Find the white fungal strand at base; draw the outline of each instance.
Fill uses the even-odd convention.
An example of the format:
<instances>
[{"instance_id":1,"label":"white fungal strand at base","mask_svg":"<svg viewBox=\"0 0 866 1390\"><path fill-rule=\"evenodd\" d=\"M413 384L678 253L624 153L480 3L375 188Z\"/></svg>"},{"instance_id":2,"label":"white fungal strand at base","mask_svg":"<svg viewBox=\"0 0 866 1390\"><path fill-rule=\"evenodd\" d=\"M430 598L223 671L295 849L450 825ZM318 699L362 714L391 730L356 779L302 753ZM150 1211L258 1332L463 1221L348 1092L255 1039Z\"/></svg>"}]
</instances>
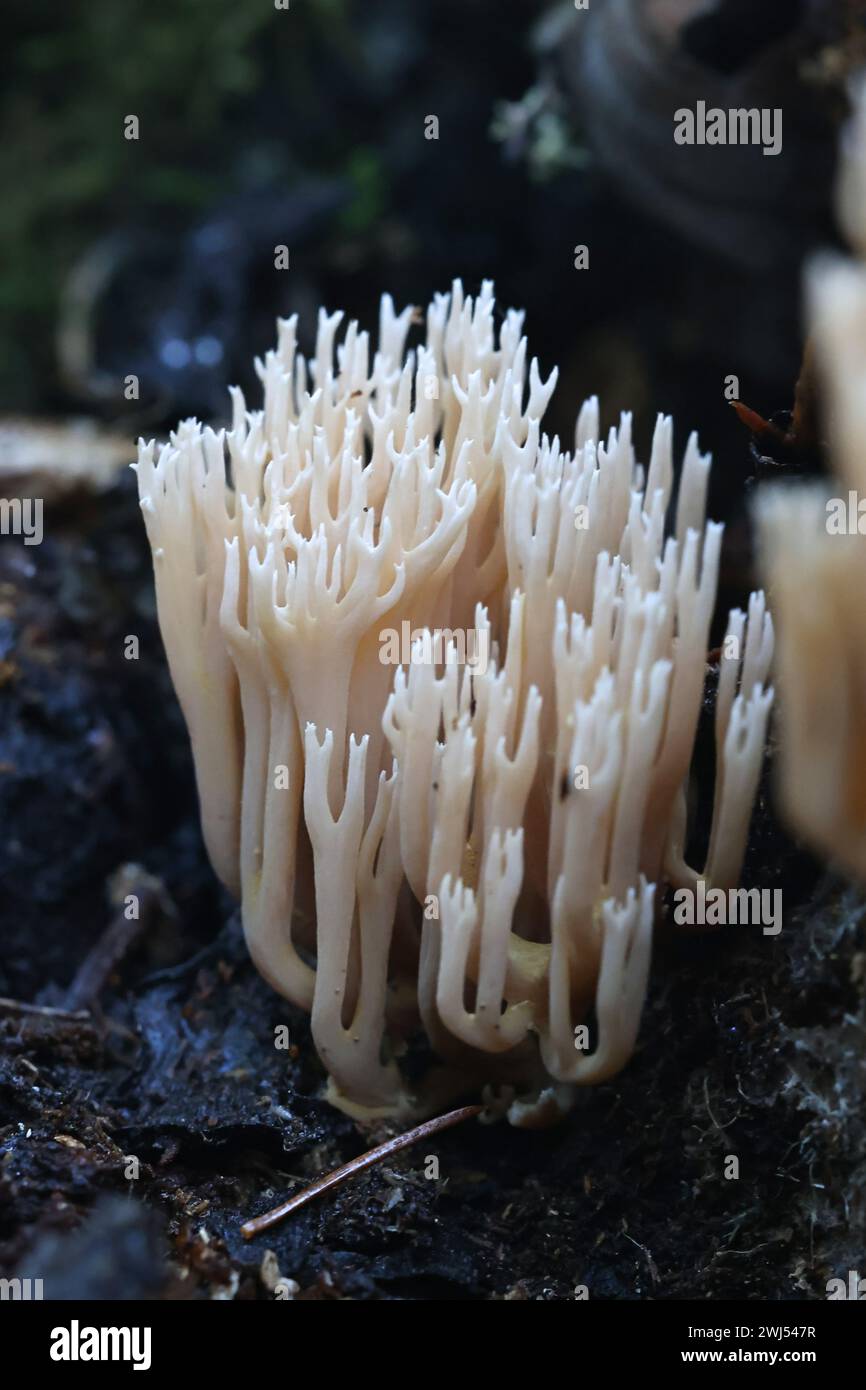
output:
<instances>
[{"instance_id":1,"label":"white fungal strand at base","mask_svg":"<svg viewBox=\"0 0 866 1390\"><path fill-rule=\"evenodd\" d=\"M690 436L676 491L671 419L659 415L646 470L637 463L628 413L602 438L597 399L581 407L571 453L541 428L555 381L528 359L522 314L509 310L497 331L492 284L471 299L458 282L427 309L425 343L406 350L413 313L382 299L378 347L352 322L338 342L342 314L320 314L315 353L308 362L296 349L296 319L280 320L277 347L256 364L265 404L253 411L234 389L232 428L217 432L186 421L164 446L140 445L140 499L153 549L161 630L193 746L206 842L217 873L241 899L244 930L254 962L273 987L311 1013L314 1042L330 1076L329 1097L356 1112L389 1113L411 1104L396 1060L405 1037L421 1025L458 1085L507 1080L512 1122L533 1125L562 1112L568 1087L606 1079L626 1062L635 1044L648 974L654 913L661 891L700 876L684 862L686 791L704 689L722 531L705 520L709 460ZM735 657L721 663L716 721L717 783L709 855L699 875L727 887L739 877L767 725L772 628L761 594L728 624Z\"/></svg>"}]
</instances>

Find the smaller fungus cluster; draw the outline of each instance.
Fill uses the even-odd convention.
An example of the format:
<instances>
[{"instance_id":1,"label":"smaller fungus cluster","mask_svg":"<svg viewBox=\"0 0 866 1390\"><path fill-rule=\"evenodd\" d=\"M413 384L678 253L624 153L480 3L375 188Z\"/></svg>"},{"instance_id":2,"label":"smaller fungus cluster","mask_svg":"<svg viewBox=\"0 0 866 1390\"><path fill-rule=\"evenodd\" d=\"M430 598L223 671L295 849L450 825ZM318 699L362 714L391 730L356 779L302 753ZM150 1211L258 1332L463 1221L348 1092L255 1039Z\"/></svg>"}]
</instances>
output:
<instances>
[{"instance_id":1,"label":"smaller fungus cluster","mask_svg":"<svg viewBox=\"0 0 866 1390\"><path fill-rule=\"evenodd\" d=\"M832 481L780 485L762 490L758 510L762 556L780 626L779 681L782 694L778 767L782 803L796 829L824 855L866 879L866 561L866 156L866 83L856 95L854 113L841 149L838 199L841 224L858 257L821 255L806 270L807 319L814 344L836 478Z\"/></svg>"}]
</instances>

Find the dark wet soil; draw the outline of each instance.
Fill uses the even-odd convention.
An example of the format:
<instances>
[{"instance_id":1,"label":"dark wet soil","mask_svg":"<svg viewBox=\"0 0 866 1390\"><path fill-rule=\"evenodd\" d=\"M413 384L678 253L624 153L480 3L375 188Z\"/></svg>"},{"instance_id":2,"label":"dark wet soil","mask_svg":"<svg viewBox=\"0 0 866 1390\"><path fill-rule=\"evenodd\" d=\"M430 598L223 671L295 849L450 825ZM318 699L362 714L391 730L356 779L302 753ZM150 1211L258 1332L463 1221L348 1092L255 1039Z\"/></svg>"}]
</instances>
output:
<instances>
[{"instance_id":1,"label":"dark wet soil","mask_svg":"<svg viewBox=\"0 0 866 1390\"><path fill-rule=\"evenodd\" d=\"M240 1223L388 1134L387 1127L363 1130L318 1099L321 1078L304 1019L268 990L247 960L234 907L215 887L201 847L185 733L166 672L153 612L149 561L130 476L104 500L50 518L40 548L3 538L0 565L0 1273L44 1278L46 1297L270 1298L289 1279L310 1299L570 1299L579 1286L601 1299L823 1299L827 1278L862 1266L866 1209L866 1129L862 1105L866 1048L866 938L863 897L819 873L781 831L763 793L750 852L749 881L784 891L785 926L776 938L752 928L727 928L708 939L687 938L662 925L637 1054L620 1078L583 1094L561 1128L533 1133L472 1121L361 1175L251 1244L240 1238ZM131 892L141 901L140 920L127 922L123 903ZM289 1050L273 1046L279 1024L289 1025ZM139 637L138 660L125 659L129 636Z\"/></svg>"}]
</instances>

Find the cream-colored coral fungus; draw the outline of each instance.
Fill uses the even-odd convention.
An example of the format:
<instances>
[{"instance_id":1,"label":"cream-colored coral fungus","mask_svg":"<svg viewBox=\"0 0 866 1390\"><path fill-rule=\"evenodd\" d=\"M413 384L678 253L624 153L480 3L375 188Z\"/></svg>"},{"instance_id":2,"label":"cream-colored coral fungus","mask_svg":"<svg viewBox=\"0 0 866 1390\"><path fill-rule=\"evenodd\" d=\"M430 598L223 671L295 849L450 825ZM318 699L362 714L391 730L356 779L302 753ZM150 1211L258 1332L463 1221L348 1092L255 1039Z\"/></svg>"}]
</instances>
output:
<instances>
[{"instance_id":1,"label":"cream-colored coral fungus","mask_svg":"<svg viewBox=\"0 0 866 1390\"><path fill-rule=\"evenodd\" d=\"M233 426L222 433L185 421L165 445L142 444L137 465L142 506L153 551L161 629L193 746L206 841L216 872L241 899L245 934L254 963L275 989L312 1014L312 1032L336 1102L373 1112L395 1110L410 1100L398 1063L401 1042L421 1024L453 1078L512 1080L536 1093L513 1102L511 1119L530 1124L562 1101L561 1085L603 1080L623 1065L634 1047L646 985L658 885L692 886L699 875L685 863L688 775L704 688L708 637L716 590L722 528L704 522L709 461L690 437L673 507L672 423L659 417L647 471L636 463L628 414L602 441L595 398L582 406L571 453L540 429L555 384L528 361L521 314L509 310L496 334L492 285L472 300L457 283L428 307L424 344L405 349L414 314L382 299L377 349L354 322L336 344L341 315L321 313L314 359L296 351L296 319L280 321L278 345L258 365L265 408L251 412L235 390ZM772 695L764 688L773 645L770 620L759 593L744 614L731 613L716 709L717 779L705 878L719 888L737 883Z\"/></svg>"},{"instance_id":2,"label":"cream-colored coral fungus","mask_svg":"<svg viewBox=\"0 0 866 1390\"><path fill-rule=\"evenodd\" d=\"M780 620L781 732L778 765L783 806L795 827L828 857L866 878L866 488L866 119L866 79L855 94L854 113L842 145L838 194L840 221L860 258L822 255L806 268L807 316L814 343L836 477L835 481L768 487L761 492L758 509L764 566Z\"/></svg>"}]
</instances>

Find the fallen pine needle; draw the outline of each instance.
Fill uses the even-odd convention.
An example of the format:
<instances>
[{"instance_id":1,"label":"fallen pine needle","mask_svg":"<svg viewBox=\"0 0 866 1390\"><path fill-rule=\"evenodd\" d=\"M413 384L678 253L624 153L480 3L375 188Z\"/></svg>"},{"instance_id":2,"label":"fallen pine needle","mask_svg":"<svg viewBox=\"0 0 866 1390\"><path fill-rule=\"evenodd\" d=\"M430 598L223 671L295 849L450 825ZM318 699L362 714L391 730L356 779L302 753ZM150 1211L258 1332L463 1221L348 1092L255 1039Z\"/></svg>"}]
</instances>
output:
<instances>
[{"instance_id":1,"label":"fallen pine needle","mask_svg":"<svg viewBox=\"0 0 866 1390\"><path fill-rule=\"evenodd\" d=\"M477 1104L460 1108L428 1121L405 1133L394 1137L318 1179L309 1186L266 1213L243 1223L240 1229L244 1239L251 1239L274 1225L320 1195L366 1169L429 1136L434 1135L481 1113L484 1107Z\"/></svg>"},{"instance_id":2,"label":"fallen pine needle","mask_svg":"<svg viewBox=\"0 0 866 1390\"><path fill-rule=\"evenodd\" d=\"M86 1010L76 1010L72 1011L56 1007L37 1005L4 997L0 1001L0 1011L25 1016L33 1016L63 1022L91 1022L91 1014Z\"/></svg>"}]
</instances>

